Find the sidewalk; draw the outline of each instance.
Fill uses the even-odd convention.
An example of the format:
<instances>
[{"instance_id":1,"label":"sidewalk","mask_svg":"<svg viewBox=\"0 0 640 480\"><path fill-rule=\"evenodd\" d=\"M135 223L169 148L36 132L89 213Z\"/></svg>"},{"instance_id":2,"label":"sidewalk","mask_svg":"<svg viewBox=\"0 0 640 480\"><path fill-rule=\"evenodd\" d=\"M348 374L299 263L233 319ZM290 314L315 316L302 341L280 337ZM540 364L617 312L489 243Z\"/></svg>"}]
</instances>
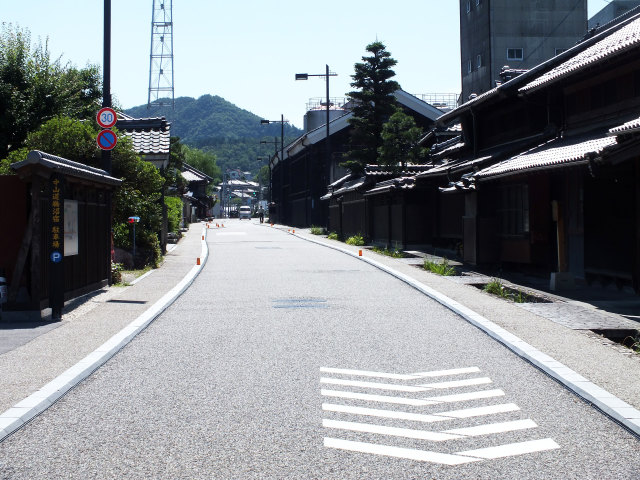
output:
<instances>
[{"instance_id":1,"label":"sidewalk","mask_svg":"<svg viewBox=\"0 0 640 480\"><path fill-rule=\"evenodd\" d=\"M62 321L52 323L46 316L42 322L18 322L19 314L3 313L0 325L0 377L2 381L0 392L0 414L35 392L83 359L145 312L183 279L193 267L201 253L202 224L192 224L190 228L172 251L167 254L161 267L133 285L124 287L108 287L65 304Z\"/></svg>"},{"instance_id":2,"label":"sidewalk","mask_svg":"<svg viewBox=\"0 0 640 480\"><path fill-rule=\"evenodd\" d=\"M394 259L363 249L363 258L390 269L402 277L434 291L437 296L446 297L474 316L488 320L529 345L562 364L631 406L640 411L640 356L589 331L594 325L601 329L639 329L640 323L629 319L640 314L640 296L623 292L605 292L597 287L582 287L569 298L542 291L543 285L526 284L524 277L521 286L547 296L553 302L541 304L516 304L490 295L471 285L490 278L473 271L463 277L441 277L417 267L422 264L422 258ZM132 286L108 288L65 305L62 322L35 324L11 324L0 322L0 376L3 380L0 392L0 413L9 409L76 364L146 312L176 286L192 269L201 253L202 225L194 223L174 250L168 253L162 266ZM308 229L296 229L294 234L304 240L322 243L357 256L362 247L354 247L310 234ZM628 319L617 313L622 306L631 312ZM273 227L287 233L288 227L278 225ZM638 419L636 432L640 432L640 416Z\"/></svg>"}]
</instances>

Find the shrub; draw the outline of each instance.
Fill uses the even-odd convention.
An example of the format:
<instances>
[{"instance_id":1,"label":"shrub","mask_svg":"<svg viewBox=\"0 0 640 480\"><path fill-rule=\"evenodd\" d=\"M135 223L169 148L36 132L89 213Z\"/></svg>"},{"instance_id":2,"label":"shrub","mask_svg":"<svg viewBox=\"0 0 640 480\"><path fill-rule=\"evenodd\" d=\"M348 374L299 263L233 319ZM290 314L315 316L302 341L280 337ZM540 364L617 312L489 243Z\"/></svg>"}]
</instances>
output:
<instances>
[{"instance_id":1,"label":"shrub","mask_svg":"<svg viewBox=\"0 0 640 480\"><path fill-rule=\"evenodd\" d=\"M329 233L327 238L333 240L339 240L338 234L336 232L332 232L330 233Z\"/></svg>"},{"instance_id":2,"label":"shrub","mask_svg":"<svg viewBox=\"0 0 640 480\"><path fill-rule=\"evenodd\" d=\"M404 253L397 249L391 250L387 248L373 247L373 251L377 253L395 258L405 258L406 256Z\"/></svg>"},{"instance_id":3,"label":"shrub","mask_svg":"<svg viewBox=\"0 0 640 480\"><path fill-rule=\"evenodd\" d=\"M349 245L357 246L361 246L366 245L362 236L358 234L350 237L346 239L345 243Z\"/></svg>"},{"instance_id":4,"label":"shrub","mask_svg":"<svg viewBox=\"0 0 640 480\"><path fill-rule=\"evenodd\" d=\"M168 232L179 233L180 231L180 226L182 215L182 211L183 203L179 198L175 197L165 197L165 203L167 206L168 228Z\"/></svg>"},{"instance_id":5,"label":"shrub","mask_svg":"<svg viewBox=\"0 0 640 480\"><path fill-rule=\"evenodd\" d=\"M112 284L117 284L122 283L122 277L123 265L124 264L111 262L111 278Z\"/></svg>"},{"instance_id":6,"label":"shrub","mask_svg":"<svg viewBox=\"0 0 640 480\"><path fill-rule=\"evenodd\" d=\"M311 226L310 233L316 235L323 235L327 232L326 231L323 227L314 226Z\"/></svg>"},{"instance_id":7,"label":"shrub","mask_svg":"<svg viewBox=\"0 0 640 480\"><path fill-rule=\"evenodd\" d=\"M444 258L441 264L427 259L424 260L423 268L428 271L444 276L451 276L456 274L455 268L449 265L447 258Z\"/></svg>"}]
</instances>

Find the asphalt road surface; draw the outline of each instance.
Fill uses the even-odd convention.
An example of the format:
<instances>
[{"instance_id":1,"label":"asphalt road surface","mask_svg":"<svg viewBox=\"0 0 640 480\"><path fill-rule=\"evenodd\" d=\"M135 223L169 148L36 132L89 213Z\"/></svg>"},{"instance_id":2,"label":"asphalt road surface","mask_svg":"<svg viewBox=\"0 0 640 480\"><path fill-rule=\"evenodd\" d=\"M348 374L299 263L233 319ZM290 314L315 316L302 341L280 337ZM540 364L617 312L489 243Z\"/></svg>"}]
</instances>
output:
<instances>
[{"instance_id":1,"label":"asphalt road surface","mask_svg":"<svg viewBox=\"0 0 640 480\"><path fill-rule=\"evenodd\" d=\"M0 479L71 478L238 479L640 479L640 440L450 311L396 279L357 259L294 237L276 229L236 220L208 233L210 255L205 268L187 292L118 355L39 417L0 444Z\"/></svg>"}]
</instances>

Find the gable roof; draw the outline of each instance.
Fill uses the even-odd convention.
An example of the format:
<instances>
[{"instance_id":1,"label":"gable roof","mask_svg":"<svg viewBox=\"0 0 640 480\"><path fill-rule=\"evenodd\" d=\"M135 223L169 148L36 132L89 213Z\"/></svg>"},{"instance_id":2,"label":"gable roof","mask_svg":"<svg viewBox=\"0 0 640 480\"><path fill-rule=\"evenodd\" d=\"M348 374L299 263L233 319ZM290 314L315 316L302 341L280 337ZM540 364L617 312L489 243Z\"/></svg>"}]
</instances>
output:
<instances>
[{"instance_id":1,"label":"gable roof","mask_svg":"<svg viewBox=\"0 0 640 480\"><path fill-rule=\"evenodd\" d=\"M60 157L55 156L47 153L35 150L28 153L27 157L25 160L11 164L11 168L21 177L29 176L38 171L57 172L64 174L65 176L110 186L117 186L121 184L122 180L111 176L104 170L92 167Z\"/></svg>"},{"instance_id":2,"label":"gable roof","mask_svg":"<svg viewBox=\"0 0 640 480\"><path fill-rule=\"evenodd\" d=\"M520 92L530 92L552 83L560 80L572 74L583 71L587 69L594 64L625 52L640 45L640 18L637 14L633 19L626 23L618 29L607 35L599 41L568 59L519 89ZM607 29L603 34L610 32Z\"/></svg>"},{"instance_id":3,"label":"gable roof","mask_svg":"<svg viewBox=\"0 0 640 480\"><path fill-rule=\"evenodd\" d=\"M135 152L142 155L168 155L170 151L170 124L165 117L141 118L134 118L122 113L118 113L118 119L115 126L120 131L126 136L132 139Z\"/></svg>"}]
</instances>

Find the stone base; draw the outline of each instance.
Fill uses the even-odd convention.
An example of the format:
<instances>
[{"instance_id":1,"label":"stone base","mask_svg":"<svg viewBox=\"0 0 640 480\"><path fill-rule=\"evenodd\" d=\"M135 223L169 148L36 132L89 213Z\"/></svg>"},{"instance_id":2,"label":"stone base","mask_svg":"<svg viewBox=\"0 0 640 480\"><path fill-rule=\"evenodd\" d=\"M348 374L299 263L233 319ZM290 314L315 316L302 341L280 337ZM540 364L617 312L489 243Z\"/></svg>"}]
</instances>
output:
<instances>
[{"instance_id":1,"label":"stone base","mask_svg":"<svg viewBox=\"0 0 640 480\"><path fill-rule=\"evenodd\" d=\"M575 280L573 274L566 272L552 272L550 279L550 290L554 291L561 290L571 290L576 288Z\"/></svg>"}]
</instances>

